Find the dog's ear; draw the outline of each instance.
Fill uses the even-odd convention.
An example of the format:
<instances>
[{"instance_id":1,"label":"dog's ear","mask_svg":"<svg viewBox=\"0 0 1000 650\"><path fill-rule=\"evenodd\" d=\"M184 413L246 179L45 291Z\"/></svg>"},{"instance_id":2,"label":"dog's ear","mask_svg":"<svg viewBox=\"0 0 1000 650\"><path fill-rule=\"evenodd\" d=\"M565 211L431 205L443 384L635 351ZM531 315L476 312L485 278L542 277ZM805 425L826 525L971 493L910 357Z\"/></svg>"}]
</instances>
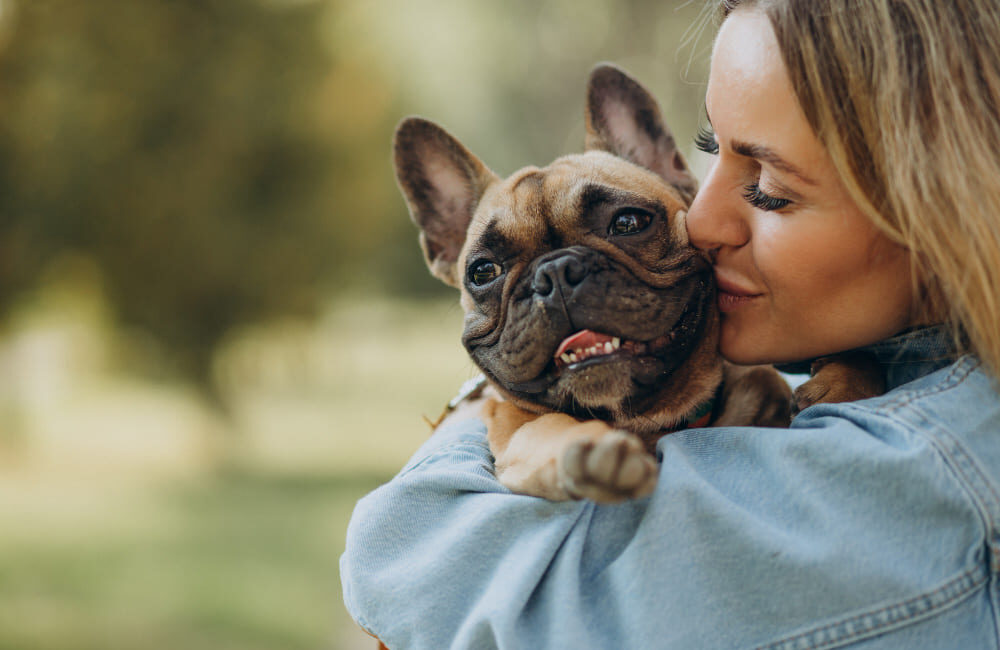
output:
<instances>
[{"instance_id":1,"label":"dog's ear","mask_svg":"<svg viewBox=\"0 0 1000 650\"><path fill-rule=\"evenodd\" d=\"M451 286L461 287L461 275L456 272L456 263L465 240L468 227L479 200L486 189L498 177L456 139L439 126L421 118L411 117L403 120L397 127L394 139L394 163L398 183L406 199L411 217L420 229L420 242L432 274Z\"/></svg>"},{"instance_id":2,"label":"dog's ear","mask_svg":"<svg viewBox=\"0 0 1000 650\"><path fill-rule=\"evenodd\" d=\"M669 129L665 125L657 102L643 86L618 67L607 63L597 65L591 72L588 84L586 111L586 149L606 151L653 171L677 189L688 203L693 200L698 182L688 168Z\"/></svg>"}]
</instances>

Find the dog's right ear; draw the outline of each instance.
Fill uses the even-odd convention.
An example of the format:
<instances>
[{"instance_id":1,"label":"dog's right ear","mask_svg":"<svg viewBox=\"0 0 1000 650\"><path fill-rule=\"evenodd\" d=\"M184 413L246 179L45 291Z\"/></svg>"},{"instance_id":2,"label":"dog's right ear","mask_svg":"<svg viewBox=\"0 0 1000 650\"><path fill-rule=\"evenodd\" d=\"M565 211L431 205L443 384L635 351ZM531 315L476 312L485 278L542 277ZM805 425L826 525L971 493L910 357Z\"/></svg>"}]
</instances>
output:
<instances>
[{"instance_id":1,"label":"dog's right ear","mask_svg":"<svg viewBox=\"0 0 1000 650\"><path fill-rule=\"evenodd\" d=\"M588 82L586 112L586 149L607 151L654 172L673 186L689 204L693 200L697 187L697 181L684 160L652 94L630 75L613 64L603 63L593 68Z\"/></svg>"},{"instance_id":2,"label":"dog's right ear","mask_svg":"<svg viewBox=\"0 0 1000 650\"><path fill-rule=\"evenodd\" d=\"M481 197L489 185L499 178L456 139L435 123L416 117L411 117L403 120L397 127L394 139L394 163L398 183L406 199L411 217L420 229L420 242L429 268L432 274L451 286L461 287L461 274L456 272L456 263L465 240L469 224Z\"/></svg>"}]
</instances>

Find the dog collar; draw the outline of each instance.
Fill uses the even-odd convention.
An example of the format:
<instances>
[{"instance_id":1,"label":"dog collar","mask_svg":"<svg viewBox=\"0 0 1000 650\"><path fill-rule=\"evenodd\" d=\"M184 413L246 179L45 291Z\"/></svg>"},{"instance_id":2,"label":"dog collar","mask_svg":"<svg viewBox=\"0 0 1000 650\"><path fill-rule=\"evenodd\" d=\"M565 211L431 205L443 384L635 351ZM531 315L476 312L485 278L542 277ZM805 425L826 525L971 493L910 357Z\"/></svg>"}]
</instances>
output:
<instances>
[{"instance_id":1,"label":"dog collar","mask_svg":"<svg viewBox=\"0 0 1000 650\"><path fill-rule=\"evenodd\" d=\"M713 398L702 404L686 417L685 419L674 431L691 428L699 428L707 426L711 421L716 402L714 395Z\"/></svg>"},{"instance_id":2,"label":"dog collar","mask_svg":"<svg viewBox=\"0 0 1000 650\"><path fill-rule=\"evenodd\" d=\"M487 377L481 373L463 383L459 390L458 394L446 405L442 413L435 421L431 421L427 416L423 416L424 421L428 424L432 431L438 427L448 414L455 410L463 401L470 399L475 399L481 396L488 383Z\"/></svg>"},{"instance_id":3,"label":"dog collar","mask_svg":"<svg viewBox=\"0 0 1000 650\"><path fill-rule=\"evenodd\" d=\"M458 393L448 404L446 408L449 412L455 409L459 404L467 399L473 399L479 397L489 381L484 374L480 374L465 381L460 388Z\"/></svg>"}]
</instances>

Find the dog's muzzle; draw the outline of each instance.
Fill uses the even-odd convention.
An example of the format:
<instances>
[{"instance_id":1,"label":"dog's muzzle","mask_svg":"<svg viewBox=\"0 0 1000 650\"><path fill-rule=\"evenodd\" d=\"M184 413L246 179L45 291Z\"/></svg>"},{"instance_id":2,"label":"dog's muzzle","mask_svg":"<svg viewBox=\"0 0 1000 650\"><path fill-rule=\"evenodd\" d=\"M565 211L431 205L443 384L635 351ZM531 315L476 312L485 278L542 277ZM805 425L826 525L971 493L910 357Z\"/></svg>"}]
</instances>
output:
<instances>
[{"instance_id":1,"label":"dog's muzzle","mask_svg":"<svg viewBox=\"0 0 1000 650\"><path fill-rule=\"evenodd\" d=\"M570 248L551 252L539 259L532 282L531 287L537 297L543 301L560 300L565 300L571 297L574 291L583 281L587 277L589 270L586 258L586 249Z\"/></svg>"}]
</instances>

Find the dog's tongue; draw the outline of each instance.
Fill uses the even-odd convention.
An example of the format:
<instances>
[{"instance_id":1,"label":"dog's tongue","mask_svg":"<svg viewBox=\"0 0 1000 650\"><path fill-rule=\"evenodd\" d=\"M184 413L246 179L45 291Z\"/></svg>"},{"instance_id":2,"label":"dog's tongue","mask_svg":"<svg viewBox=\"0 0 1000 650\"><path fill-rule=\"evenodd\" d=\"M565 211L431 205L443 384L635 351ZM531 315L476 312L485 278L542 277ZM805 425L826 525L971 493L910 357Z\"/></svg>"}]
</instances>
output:
<instances>
[{"instance_id":1,"label":"dog's tongue","mask_svg":"<svg viewBox=\"0 0 1000 650\"><path fill-rule=\"evenodd\" d=\"M565 339L560 345L554 355L557 358L567 351L575 349L584 349L589 348L599 343L603 343L612 341L612 337L608 335L587 330L583 330Z\"/></svg>"}]
</instances>

